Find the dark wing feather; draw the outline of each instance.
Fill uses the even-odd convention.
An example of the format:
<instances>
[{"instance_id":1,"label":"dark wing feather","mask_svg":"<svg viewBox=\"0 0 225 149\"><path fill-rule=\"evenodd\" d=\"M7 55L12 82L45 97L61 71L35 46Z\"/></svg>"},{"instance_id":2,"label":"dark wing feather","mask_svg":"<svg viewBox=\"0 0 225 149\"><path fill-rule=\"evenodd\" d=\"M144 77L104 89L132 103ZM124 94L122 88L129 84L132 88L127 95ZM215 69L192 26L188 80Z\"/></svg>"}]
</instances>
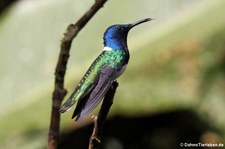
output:
<instances>
[{"instance_id":1,"label":"dark wing feather","mask_svg":"<svg viewBox=\"0 0 225 149\"><path fill-rule=\"evenodd\" d=\"M93 90L90 92L90 93L83 97L79 99L73 114L72 117L72 119L80 114L82 110L87 102L89 97L90 97L90 95Z\"/></svg>"},{"instance_id":2,"label":"dark wing feather","mask_svg":"<svg viewBox=\"0 0 225 149\"><path fill-rule=\"evenodd\" d=\"M96 86L95 86L93 90L90 94L91 95L85 96L86 100L82 99L78 101L80 101L75 110L73 116L74 118L76 115L75 121L79 120L86 116L88 114L101 102L102 98L103 98L110 87L115 78L114 77L117 72L116 69L106 65L103 67L99 76L98 82Z\"/></svg>"}]
</instances>

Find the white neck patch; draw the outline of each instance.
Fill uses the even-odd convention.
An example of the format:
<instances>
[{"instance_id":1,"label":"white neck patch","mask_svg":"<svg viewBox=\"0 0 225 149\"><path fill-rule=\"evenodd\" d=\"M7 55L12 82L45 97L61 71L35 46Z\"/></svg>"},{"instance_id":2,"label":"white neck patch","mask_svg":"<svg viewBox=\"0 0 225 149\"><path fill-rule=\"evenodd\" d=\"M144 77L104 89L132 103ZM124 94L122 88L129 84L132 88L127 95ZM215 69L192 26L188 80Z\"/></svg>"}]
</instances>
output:
<instances>
[{"instance_id":1,"label":"white neck patch","mask_svg":"<svg viewBox=\"0 0 225 149\"><path fill-rule=\"evenodd\" d=\"M108 47L104 47L103 51L109 51L114 50L112 48Z\"/></svg>"}]
</instances>

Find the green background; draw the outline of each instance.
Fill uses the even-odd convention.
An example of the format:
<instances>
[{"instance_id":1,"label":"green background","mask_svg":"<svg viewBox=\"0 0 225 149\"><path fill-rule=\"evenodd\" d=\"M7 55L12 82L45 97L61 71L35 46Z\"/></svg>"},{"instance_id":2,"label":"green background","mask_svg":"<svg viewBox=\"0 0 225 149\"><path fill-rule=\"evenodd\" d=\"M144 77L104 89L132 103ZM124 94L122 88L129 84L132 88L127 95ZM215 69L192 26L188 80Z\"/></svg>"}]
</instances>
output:
<instances>
[{"instance_id":1,"label":"green background","mask_svg":"<svg viewBox=\"0 0 225 149\"><path fill-rule=\"evenodd\" d=\"M194 111L211 126L218 129L220 133L215 132L215 137L223 141L225 140L225 49L225 1L219 0L210 1L178 0L147 0L137 1L133 0L115 1L109 0L101 10L96 14L73 42L65 80L65 87L69 90L68 97L90 64L101 52L103 48L102 36L108 26L119 23L130 23L149 16L155 20L137 27L130 32L128 38L128 45L131 57L126 71L118 80L120 84L110 114L111 116L117 114L129 117L144 115L153 115L158 113L183 109L189 109ZM0 17L0 46L1 52L0 61L0 146L4 148L42 148L46 146L51 106L51 98L54 85L54 71L59 52L60 42L68 25L77 21L82 14L92 5L94 1L75 1L71 0L57 1L52 0L40 1L35 1L22 0L15 4ZM74 127L74 122L70 118L72 111L62 115L61 129L66 130Z\"/></svg>"}]
</instances>

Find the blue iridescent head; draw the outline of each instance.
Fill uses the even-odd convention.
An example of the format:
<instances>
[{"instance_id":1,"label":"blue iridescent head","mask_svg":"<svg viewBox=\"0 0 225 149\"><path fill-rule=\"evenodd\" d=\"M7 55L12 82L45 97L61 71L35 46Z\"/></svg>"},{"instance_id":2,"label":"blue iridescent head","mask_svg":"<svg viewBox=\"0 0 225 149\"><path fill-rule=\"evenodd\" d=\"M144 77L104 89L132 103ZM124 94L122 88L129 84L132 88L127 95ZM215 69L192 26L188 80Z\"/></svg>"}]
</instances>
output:
<instances>
[{"instance_id":1,"label":"blue iridescent head","mask_svg":"<svg viewBox=\"0 0 225 149\"><path fill-rule=\"evenodd\" d=\"M148 21L153 20L150 18L146 18L131 24L119 24L110 26L105 32L104 35L104 46L107 47L111 48L115 50L118 50L127 49L127 37L129 30L135 26Z\"/></svg>"}]
</instances>

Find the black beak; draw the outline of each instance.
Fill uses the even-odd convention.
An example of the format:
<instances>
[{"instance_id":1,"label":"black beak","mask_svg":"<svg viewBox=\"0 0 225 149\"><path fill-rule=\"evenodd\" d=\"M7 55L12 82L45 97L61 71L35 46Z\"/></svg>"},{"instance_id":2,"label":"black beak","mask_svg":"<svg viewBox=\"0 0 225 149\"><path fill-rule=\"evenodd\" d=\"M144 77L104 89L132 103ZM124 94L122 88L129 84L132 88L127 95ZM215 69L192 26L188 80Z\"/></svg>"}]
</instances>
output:
<instances>
[{"instance_id":1,"label":"black beak","mask_svg":"<svg viewBox=\"0 0 225 149\"><path fill-rule=\"evenodd\" d=\"M129 24L130 28L130 29L137 25L139 25L139 24L147 22L152 20L154 19L148 18L144 19L143 19L131 24Z\"/></svg>"}]
</instances>

